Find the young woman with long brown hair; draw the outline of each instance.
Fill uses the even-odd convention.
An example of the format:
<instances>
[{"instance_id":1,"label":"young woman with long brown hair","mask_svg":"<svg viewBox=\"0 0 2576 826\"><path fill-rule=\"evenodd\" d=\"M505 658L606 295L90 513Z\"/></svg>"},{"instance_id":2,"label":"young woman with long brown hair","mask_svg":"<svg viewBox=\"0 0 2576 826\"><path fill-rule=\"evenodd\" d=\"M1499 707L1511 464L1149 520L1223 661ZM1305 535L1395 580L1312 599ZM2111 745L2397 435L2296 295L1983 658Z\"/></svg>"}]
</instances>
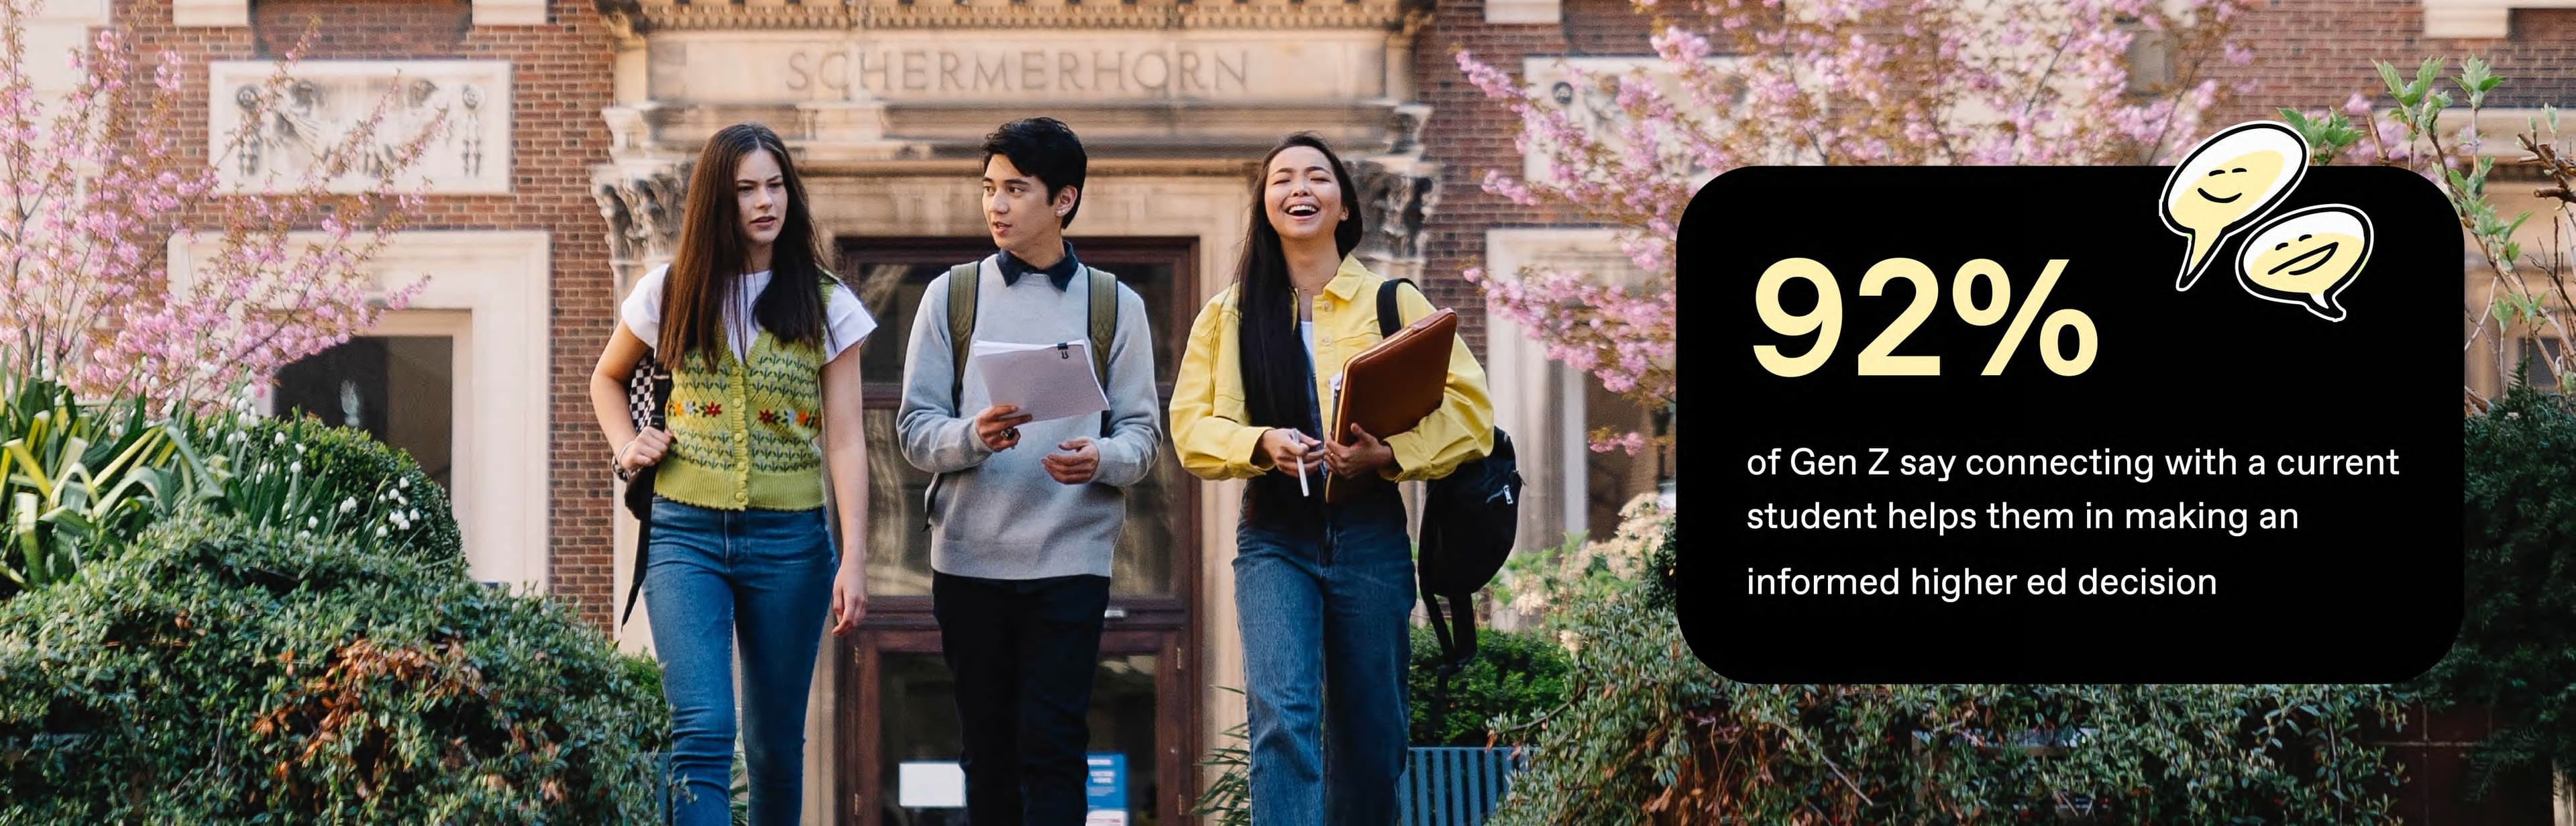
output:
<instances>
[{"instance_id":1,"label":"young woman with long brown hair","mask_svg":"<svg viewBox=\"0 0 2576 826\"><path fill-rule=\"evenodd\" d=\"M672 822L686 826L730 824L730 775L736 734L733 643L742 645L741 718L753 824L794 824L800 815L805 702L828 603L836 635L854 628L863 610L866 484L858 345L875 325L857 297L826 270L804 189L782 140L766 127L744 123L717 132L704 147L691 177L675 261L637 281L591 381L592 400L619 476L657 465L644 589L674 725L672 772L683 787ZM635 430L626 413L626 382L647 348L674 374L664 429ZM823 473L828 467L839 526L825 524Z\"/></svg>"}]
</instances>

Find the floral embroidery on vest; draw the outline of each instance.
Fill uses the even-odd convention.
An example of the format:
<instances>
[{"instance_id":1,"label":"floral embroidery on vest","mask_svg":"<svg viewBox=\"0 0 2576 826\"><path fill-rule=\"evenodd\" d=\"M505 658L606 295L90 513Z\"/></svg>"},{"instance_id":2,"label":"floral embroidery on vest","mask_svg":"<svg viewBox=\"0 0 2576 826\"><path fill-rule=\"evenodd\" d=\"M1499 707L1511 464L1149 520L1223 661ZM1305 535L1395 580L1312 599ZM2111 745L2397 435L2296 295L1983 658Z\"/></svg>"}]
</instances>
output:
<instances>
[{"instance_id":1,"label":"floral embroidery on vest","mask_svg":"<svg viewBox=\"0 0 2576 826\"><path fill-rule=\"evenodd\" d=\"M673 500L718 509L800 510L821 507L821 452L816 446L821 416L804 412L820 409L822 356L820 343L789 344L761 330L740 358L726 348L712 370L695 357L674 364L673 406L686 415L672 418L673 448L656 483L656 492ZM833 283L826 281L826 300Z\"/></svg>"}]
</instances>

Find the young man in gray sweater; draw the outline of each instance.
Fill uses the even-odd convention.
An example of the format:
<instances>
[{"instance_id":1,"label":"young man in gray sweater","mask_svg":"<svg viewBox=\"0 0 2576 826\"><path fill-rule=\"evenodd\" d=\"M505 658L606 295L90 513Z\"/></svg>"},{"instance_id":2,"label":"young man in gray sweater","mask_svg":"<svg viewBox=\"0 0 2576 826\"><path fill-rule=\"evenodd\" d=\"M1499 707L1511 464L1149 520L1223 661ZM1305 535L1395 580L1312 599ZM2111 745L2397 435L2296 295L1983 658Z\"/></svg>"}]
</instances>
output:
<instances>
[{"instance_id":1,"label":"young man in gray sweater","mask_svg":"<svg viewBox=\"0 0 2576 826\"><path fill-rule=\"evenodd\" d=\"M963 736L968 817L976 825L1079 824L1085 820L1086 719L1110 584L1112 556L1125 516L1124 488L1145 479L1159 451L1160 433L1151 332L1142 299L1122 285L1115 289L1116 326L1103 387L1111 406L1107 414L1034 421L1011 405L994 405L973 360L956 373L949 306L954 270L931 281L920 304L908 346L898 435L907 461L936 475L926 499L932 533L933 609L952 674ZM1087 158L1075 134L1052 118L1031 118L1002 125L983 144L982 208L998 252L965 269L976 281L971 340L1032 344L1089 341L1092 280L1114 277L1082 265L1061 232L1078 211Z\"/></svg>"}]
</instances>

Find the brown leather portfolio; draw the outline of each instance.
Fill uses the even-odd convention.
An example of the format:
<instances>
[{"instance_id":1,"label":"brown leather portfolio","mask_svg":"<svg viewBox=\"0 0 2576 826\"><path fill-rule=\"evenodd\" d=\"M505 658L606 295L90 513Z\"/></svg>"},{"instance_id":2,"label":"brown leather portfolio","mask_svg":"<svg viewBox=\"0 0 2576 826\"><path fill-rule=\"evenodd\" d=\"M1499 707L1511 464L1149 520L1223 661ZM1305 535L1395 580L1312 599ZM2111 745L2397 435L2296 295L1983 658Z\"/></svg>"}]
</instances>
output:
<instances>
[{"instance_id":1,"label":"brown leather portfolio","mask_svg":"<svg viewBox=\"0 0 2576 826\"><path fill-rule=\"evenodd\" d=\"M1457 317L1452 309L1442 308L1416 321L1349 360L1344 368L1331 439L1345 444L1353 441L1348 428L1355 423L1378 440L1413 429L1423 418L1438 410L1444 396L1448 367L1456 337ZM1358 485L1335 485L1337 479L1327 477L1326 501L1339 502Z\"/></svg>"}]
</instances>

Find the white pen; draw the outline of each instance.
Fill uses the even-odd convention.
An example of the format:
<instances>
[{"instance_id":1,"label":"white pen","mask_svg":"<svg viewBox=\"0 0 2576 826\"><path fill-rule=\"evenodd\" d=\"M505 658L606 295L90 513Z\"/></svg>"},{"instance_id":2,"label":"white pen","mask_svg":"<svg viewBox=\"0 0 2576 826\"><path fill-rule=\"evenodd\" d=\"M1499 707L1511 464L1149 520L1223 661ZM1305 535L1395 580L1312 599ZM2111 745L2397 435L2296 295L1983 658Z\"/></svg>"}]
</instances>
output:
<instances>
[{"instance_id":1,"label":"white pen","mask_svg":"<svg viewBox=\"0 0 2576 826\"><path fill-rule=\"evenodd\" d=\"M1298 476L1300 483L1301 497L1310 496L1309 489L1301 453L1297 458Z\"/></svg>"}]
</instances>

